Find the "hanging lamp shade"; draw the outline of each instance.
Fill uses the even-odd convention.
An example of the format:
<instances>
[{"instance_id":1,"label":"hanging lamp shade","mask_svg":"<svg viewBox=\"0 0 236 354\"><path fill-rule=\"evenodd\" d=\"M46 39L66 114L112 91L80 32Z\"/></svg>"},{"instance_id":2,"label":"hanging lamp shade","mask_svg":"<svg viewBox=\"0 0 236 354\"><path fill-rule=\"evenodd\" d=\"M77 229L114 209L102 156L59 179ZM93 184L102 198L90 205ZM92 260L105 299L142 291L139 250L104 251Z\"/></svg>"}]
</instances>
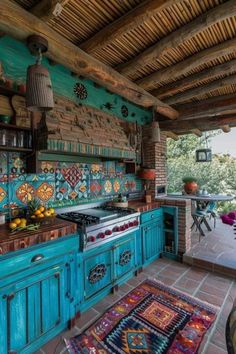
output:
<instances>
[{"instance_id":1,"label":"hanging lamp shade","mask_svg":"<svg viewBox=\"0 0 236 354\"><path fill-rule=\"evenodd\" d=\"M200 149L196 150L196 162L208 162L212 161L212 153L211 149L207 148L203 149Z\"/></svg>"},{"instance_id":2,"label":"hanging lamp shade","mask_svg":"<svg viewBox=\"0 0 236 354\"><path fill-rule=\"evenodd\" d=\"M26 90L26 105L29 111L48 111L53 109L54 105L52 85L49 73L47 69L40 64L35 64L28 67L27 71Z\"/></svg>"},{"instance_id":3,"label":"hanging lamp shade","mask_svg":"<svg viewBox=\"0 0 236 354\"><path fill-rule=\"evenodd\" d=\"M50 77L49 72L45 67L41 65L42 53L47 52L48 48L48 44L47 40L43 37L36 35L32 35L27 38L27 44L29 49L31 53L37 57L36 64L29 66L27 70L26 87L26 105L29 110L35 112L43 112L48 111L53 109L54 105L52 85Z\"/></svg>"}]
</instances>

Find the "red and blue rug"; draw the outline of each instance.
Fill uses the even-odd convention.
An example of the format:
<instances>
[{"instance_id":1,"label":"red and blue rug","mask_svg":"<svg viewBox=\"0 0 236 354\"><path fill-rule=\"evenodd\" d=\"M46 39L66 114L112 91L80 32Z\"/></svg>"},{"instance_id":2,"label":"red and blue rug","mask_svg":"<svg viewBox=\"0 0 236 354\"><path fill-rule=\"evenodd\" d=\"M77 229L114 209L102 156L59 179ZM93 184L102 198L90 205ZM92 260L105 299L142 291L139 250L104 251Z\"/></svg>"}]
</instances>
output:
<instances>
[{"instance_id":1,"label":"red and blue rug","mask_svg":"<svg viewBox=\"0 0 236 354\"><path fill-rule=\"evenodd\" d=\"M70 354L146 354L144 353L192 354L196 353L202 340L204 335L216 318L217 309L186 294L167 286L160 282L152 280L146 280L115 304L108 310L91 326L82 334L65 341Z\"/></svg>"}]
</instances>

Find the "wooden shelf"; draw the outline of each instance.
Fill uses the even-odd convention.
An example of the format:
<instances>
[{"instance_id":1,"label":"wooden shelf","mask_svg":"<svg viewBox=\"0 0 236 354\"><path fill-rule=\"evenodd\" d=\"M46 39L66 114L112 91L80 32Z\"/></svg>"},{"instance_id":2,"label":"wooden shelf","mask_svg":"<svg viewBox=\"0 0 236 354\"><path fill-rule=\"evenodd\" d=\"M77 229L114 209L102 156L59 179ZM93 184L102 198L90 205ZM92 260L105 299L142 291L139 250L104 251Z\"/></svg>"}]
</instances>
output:
<instances>
[{"instance_id":1,"label":"wooden shelf","mask_svg":"<svg viewBox=\"0 0 236 354\"><path fill-rule=\"evenodd\" d=\"M12 97L14 95L18 95L24 97L25 97L25 94L22 93L18 91L11 88L9 88L5 86L0 85L0 94L1 94L5 96Z\"/></svg>"},{"instance_id":2,"label":"wooden shelf","mask_svg":"<svg viewBox=\"0 0 236 354\"><path fill-rule=\"evenodd\" d=\"M15 152L33 152L33 149L23 148L16 147L0 146L0 151L4 151L8 152L6 151Z\"/></svg>"},{"instance_id":3,"label":"wooden shelf","mask_svg":"<svg viewBox=\"0 0 236 354\"><path fill-rule=\"evenodd\" d=\"M31 131L31 128L25 127L15 126L17 125L11 124L0 122L0 128L2 128L12 130L18 130Z\"/></svg>"}]
</instances>

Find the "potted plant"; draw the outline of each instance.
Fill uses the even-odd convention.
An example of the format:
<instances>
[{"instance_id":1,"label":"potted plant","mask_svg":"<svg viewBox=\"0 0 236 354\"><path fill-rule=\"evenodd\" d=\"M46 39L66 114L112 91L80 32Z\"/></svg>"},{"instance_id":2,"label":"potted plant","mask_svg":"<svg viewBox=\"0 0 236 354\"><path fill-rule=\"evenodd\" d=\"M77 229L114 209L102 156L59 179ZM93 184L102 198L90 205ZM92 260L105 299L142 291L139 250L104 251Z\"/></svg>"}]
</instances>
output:
<instances>
[{"instance_id":1,"label":"potted plant","mask_svg":"<svg viewBox=\"0 0 236 354\"><path fill-rule=\"evenodd\" d=\"M196 194L196 193L198 189L197 179L191 176L187 176L182 179L183 183L184 181L184 187L183 185L184 191L188 194Z\"/></svg>"}]
</instances>

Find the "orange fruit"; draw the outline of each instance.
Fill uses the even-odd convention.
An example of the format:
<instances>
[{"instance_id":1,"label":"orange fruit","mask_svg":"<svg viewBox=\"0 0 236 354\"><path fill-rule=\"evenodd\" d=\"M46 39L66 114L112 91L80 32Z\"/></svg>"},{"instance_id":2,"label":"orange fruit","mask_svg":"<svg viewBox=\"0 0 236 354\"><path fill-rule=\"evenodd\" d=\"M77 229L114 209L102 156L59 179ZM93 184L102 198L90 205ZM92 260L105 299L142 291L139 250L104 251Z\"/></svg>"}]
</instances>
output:
<instances>
[{"instance_id":1,"label":"orange fruit","mask_svg":"<svg viewBox=\"0 0 236 354\"><path fill-rule=\"evenodd\" d=\"M21 219L19 218L15 218L12 222L16 224L17 225L19 225L21 223Z\"/></svg>"},{"instance_id":2,"label":"orange fruit","mask_svg":"<svg viewBox=\"0 0 236 354\"><path fill-rule=\"evenodd\" d=\"M42 212L38 209L33 213L37 216L39 216L41 213Z\"/></svg>"},{"instance_id":3,"label":"orange fruit","mask_svg":"<svg viewBox=\"0 0 236 354\"><path fill-rule=\"evenodd\" d=\"M17 224L13 222L12 222L9 224L9 228L13 230L14 229L17 227Z\"/></svg>"},{"instance_id":4,"label":"orange fruit","mask_svg":"<svg viewBox=\"0 0 236 354\"><path fill-rule=\"evenodd\" d=\"M44 206L40 206L38 209L41 213L45 211L45 207Z\"/></svg>"}]
</instances>

